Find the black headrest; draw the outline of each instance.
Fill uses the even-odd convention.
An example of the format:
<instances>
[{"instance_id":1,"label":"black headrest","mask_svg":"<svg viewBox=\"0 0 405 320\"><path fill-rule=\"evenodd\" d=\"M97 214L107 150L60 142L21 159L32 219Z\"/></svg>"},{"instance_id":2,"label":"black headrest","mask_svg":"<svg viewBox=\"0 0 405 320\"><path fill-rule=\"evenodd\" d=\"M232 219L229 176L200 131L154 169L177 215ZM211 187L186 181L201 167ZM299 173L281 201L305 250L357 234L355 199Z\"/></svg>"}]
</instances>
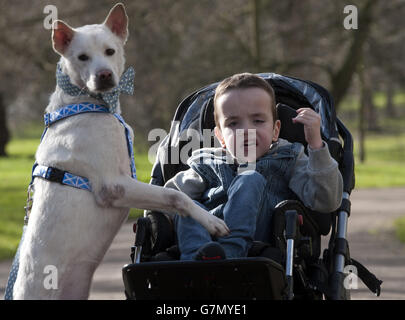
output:
<instances>
[{"instance_id":1,"label":"black headrest","mask_svg":"<svg viewBox=\"0 0 405 320\"><path fill-rule=\"evenodd\" d=\"M307 144L305 137L304 130L304 126L299 123L293 123L291 118L295 118L297 114L296 110L282 103L278 103L276 107L278 116L278 118L281 122L281 128L279 136L280 138L288 140L290 142L297 142L302 143L305 147Z\"/></svg>"},{"instance_id":2,"label":"black headrest","mask_svg":"<svg viewBox=\"0 0 405 320\"><path fill-rule=\"evenodd\" d=\"M210 130L214 129L215 125L214 113L214 109L213 98L211 98L207 100L203 106L202 110L201 121L202 121L201 125L201 129L210 129Z\"/></svg>"}]
</instances>

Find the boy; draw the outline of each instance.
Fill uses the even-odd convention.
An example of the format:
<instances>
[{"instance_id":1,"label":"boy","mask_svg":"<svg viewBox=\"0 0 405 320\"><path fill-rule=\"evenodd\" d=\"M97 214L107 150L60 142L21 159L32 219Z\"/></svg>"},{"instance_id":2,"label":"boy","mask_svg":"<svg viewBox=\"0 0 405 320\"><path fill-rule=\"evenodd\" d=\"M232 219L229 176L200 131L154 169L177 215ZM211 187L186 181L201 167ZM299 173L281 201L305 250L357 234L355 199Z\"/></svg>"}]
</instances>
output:
<instances>
[{"instance_id":1,"label":"boy","mask_svg":"<svg viewBox=\"0 0 405 320\"><path fill-rule=\"evenodd\" d=\"M167 182L165 186L183 191L203 207L224 220L230 230L229 235L213 240L210 235L199 223L188 217L175 216L175 225L181 258L185 260L196 259L233 258L246 256L253 240L268 242L272 212L277 204L283 200L298 198L308 207L313 210L327 213L335 211L340 205L343 185L337 162L330 156L327 145L321 138L320 129L320 117L314 110L306 108L298 109L293 122L303 124L309 157L305 155L303 146L298 143L292 143L279 138L281 123L277 120L274 91L268 83L260 77L247 73L235 75L222 81L217 87L214 98L215 134L221 144L222 148L205 148L194 151L188 162L190 169L179 173ZM246 170L239 174L242 165L246 163L255 165L255 170Z\"/></svg>"}]
</instances>

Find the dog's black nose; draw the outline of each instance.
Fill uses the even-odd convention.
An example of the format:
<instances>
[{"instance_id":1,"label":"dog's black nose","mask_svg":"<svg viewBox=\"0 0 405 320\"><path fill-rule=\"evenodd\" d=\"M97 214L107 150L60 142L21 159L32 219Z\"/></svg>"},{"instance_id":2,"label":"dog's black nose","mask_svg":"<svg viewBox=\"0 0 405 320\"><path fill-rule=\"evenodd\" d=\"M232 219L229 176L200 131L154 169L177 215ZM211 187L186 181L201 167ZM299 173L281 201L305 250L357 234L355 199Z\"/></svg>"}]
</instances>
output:
<instances>
[{"instance_id":1,"label":"dog's black nose","mask_svg":"<svg viewBox=\"0 0 405 320\"><path fill-rule=\"evenodd\" d=\"M96 82L97 90L104 91L110 89L114 87L114 83L112 71L105 69L101 70L96 73Z\"/></svg>"},{"instance_id":2,"label":"dog's black nose","mask_svg":"<svg viewBox=\"0 0 405 320\"><path fill-rule=\"evenodd\" d=\"M102 70L97 73L97 78L102 81L110 80L112 77L112 72L109 70Z\"/></svg>"}]
</instances>

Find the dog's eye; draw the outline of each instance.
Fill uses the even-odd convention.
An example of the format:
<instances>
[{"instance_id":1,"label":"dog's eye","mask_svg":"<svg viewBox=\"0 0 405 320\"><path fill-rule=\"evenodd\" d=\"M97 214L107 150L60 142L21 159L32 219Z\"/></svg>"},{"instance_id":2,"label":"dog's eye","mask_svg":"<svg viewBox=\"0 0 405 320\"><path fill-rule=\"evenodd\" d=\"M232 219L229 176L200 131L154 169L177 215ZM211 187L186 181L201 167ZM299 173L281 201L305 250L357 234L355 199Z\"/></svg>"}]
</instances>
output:
<instances>
[{"instance_id":1,"label":"dog's eye","mask_svg":"<svg viewBox=\"0 0 405 320\"><path fill-rule=\"evenodd\" d=\"M105 55L112 56L115 52L115 50L110 48L108 49L106 49L105 53L107 54Z\"/></svg>"},{"instance_id":2,"label":"dog's eye","mask_svg":"<svg viewBox=\"0 0 405 320\"><path fill-rule=\"evenodd\" d=\"M78 56L78 59L82 61L86 61L90 58L85 54L82 54Z\"/></svg>"}]
</instances>

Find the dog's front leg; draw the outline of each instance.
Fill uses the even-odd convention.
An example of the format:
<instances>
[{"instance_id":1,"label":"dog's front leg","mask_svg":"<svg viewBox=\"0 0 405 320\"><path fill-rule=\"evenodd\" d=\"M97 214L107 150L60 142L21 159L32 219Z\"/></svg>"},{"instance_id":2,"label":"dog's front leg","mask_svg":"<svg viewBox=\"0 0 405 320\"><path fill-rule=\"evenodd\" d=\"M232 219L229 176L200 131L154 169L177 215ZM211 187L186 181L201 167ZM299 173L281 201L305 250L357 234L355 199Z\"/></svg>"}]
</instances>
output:
<instances>
[{"instance_id":1,"label":"dog's front leg","mask_svg":"<svg viewBox=\"0 0 405 320\"><path fill-rule=\"evenodd\" d=\"M224 221L212 215L197 205L185 194L176 190L171 189L144 183L131 178L127 176L123 176L108 183L101 183L95 193L97 203L104 207L119 207L136 208L150 210L155 210L175 214L179 214L183 216L190 216L200 223L214 236L224 236L228 234L229 230Z\"/></svg>"}]
</instances>

